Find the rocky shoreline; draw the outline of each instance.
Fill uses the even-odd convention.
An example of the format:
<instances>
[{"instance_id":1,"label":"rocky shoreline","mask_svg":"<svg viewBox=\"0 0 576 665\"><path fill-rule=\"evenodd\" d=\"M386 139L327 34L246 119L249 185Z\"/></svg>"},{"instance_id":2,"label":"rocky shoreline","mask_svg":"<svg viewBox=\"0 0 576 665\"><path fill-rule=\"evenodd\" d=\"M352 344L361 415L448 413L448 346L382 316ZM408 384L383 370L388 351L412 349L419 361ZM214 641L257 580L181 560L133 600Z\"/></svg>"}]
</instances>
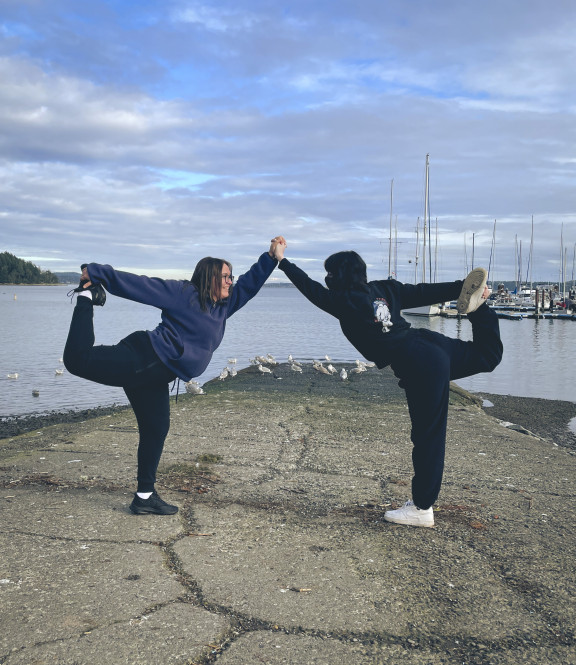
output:
<instances>
[{"instance_id":1,"label":"rocky shoreline","mask_svg":"<svg viewBox=\"0 0 576 665\"><path fill-rule=\"evenodd\" d=\"M508 395L498 395L483 393L476 393L476 395L493 404L493 406L484 406L484 412L502 421L516 424L535 434L540 438L551 441L560 446L576 451L576 435L569 427L570 421L576 417L576 403L566 401L519 397Z\"/></svg>"}]
</instances>

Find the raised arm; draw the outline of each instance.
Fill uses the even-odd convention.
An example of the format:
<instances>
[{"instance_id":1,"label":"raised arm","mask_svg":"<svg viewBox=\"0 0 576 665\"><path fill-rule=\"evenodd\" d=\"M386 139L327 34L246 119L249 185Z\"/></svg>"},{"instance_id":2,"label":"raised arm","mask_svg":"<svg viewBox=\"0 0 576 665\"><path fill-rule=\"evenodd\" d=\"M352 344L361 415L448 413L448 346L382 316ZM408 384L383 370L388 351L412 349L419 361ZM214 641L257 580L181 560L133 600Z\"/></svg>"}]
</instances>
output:
<instances>
[{"instance_id":1,"label":"raised arm","mask_svg":"<svg viewBox=\"0 0 576 665\"><path fill-rule=\"evenodd\" d=\"M261 255L256 263L252 265L249 271L239 277L228 299L228 316L232 315L258 293L258 292L277 265L277 259L275 255L276 250L279 245L286 246L286 241L283 236L276 236L271 242L269 250Z\"/></svg>"},{"instance_id":2,"label":"raised arm","mask_svg":"<svg viewBox=\"0 0 576 665\"><path fill-rule=\"evenodd\" d=\"M336 303L333 295L328 289L318 282L311 279L304 271L284 257L284 253L286 248L286 244L278 243L275 248L275 256L279 262L279 267L302 294L315 305L324 311L332 315L337 317Z\"/></svg>"}]
</instances>

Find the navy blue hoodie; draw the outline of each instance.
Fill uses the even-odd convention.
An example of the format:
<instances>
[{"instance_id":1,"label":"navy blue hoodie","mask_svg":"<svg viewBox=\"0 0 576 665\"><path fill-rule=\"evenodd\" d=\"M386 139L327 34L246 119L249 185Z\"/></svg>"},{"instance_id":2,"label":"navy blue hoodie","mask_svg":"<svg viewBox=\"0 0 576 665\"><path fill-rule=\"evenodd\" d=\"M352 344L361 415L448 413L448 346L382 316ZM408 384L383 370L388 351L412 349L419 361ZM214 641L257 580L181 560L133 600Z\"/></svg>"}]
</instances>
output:
<instances>
[{"instance_id":1,"label":"navy blue hoodie","mask_svg":"<svg viewBox=\"0 0 576 665\"><path fill-rule=\"evenodd\" d=\"M312 279L294 264L284 258L279 264L279 268L283 271L297 288L314 304L324 311L338 319L343 333L353 346L367 359L374 362L380 368L390 364L398 350L399 345L410 325L401 315L401 310L450 301L459 297L464 281L427 284L404 284L393 279L374 281L357 285L345 290L330 290Z\"/></svg>"},{"instance_id":2,"label":"navy blue hoodie","mask_svg":"<svg viewBox=\"0 0 576 665\"><path fill-rule=\"evenodd\" d=\"M152 331L147 331L154 349L161 361L177 376L186 381L203 373L223 338L227 319L256 295L276 266L278 261L265 252L247 273L238 278L227 299L216 303L206 302L207 309L203 312L196 287L189 280L167 280L142 276L117 270L106 264L88 263L87 270L92 282L102 284L109 293L124 298L161 309L161 323Z\"/></svg>"}]
</instances>

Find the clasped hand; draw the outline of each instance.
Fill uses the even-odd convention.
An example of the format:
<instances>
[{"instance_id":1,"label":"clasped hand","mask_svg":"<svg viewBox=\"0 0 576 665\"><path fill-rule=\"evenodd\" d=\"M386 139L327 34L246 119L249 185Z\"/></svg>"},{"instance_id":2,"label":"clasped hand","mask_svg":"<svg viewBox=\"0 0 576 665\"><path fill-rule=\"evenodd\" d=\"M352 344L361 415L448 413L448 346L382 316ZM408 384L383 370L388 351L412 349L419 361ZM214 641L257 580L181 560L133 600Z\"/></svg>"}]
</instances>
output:
<instances>
[{"instance_id":1,"label":"clasped hand","mask_svg":"<svg viewBox=\"0 0 576 665\"><path fill-rule=\"evenodd\" d=\"M280 261L284 258L284 251L287 246L287 242L283 236L277 236L272 239L269 251L270 256Z\"/></svg>"}]
</instances>

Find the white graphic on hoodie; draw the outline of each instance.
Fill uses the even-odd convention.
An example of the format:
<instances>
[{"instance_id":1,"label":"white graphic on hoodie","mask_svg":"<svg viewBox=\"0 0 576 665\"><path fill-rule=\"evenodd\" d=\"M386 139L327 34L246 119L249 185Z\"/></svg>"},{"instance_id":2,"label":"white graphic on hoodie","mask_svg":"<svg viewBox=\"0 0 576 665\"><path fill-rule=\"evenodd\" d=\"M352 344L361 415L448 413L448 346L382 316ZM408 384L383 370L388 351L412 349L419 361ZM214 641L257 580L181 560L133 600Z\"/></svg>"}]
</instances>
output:
<instances>
[{"instance_id":1,"label":"white graphic on hoodie","mask_svg":"<svg viewBox=\"0 0 576 665\"><path fill-rule=\"evenodd\" d=\"M390 332L390 328L392 327L393 323L391 320L391 314L387 303L385 299L378 299L373 302L375 321L382 323L382 331L385 333Z\"/></svg>"}]
</instances>

